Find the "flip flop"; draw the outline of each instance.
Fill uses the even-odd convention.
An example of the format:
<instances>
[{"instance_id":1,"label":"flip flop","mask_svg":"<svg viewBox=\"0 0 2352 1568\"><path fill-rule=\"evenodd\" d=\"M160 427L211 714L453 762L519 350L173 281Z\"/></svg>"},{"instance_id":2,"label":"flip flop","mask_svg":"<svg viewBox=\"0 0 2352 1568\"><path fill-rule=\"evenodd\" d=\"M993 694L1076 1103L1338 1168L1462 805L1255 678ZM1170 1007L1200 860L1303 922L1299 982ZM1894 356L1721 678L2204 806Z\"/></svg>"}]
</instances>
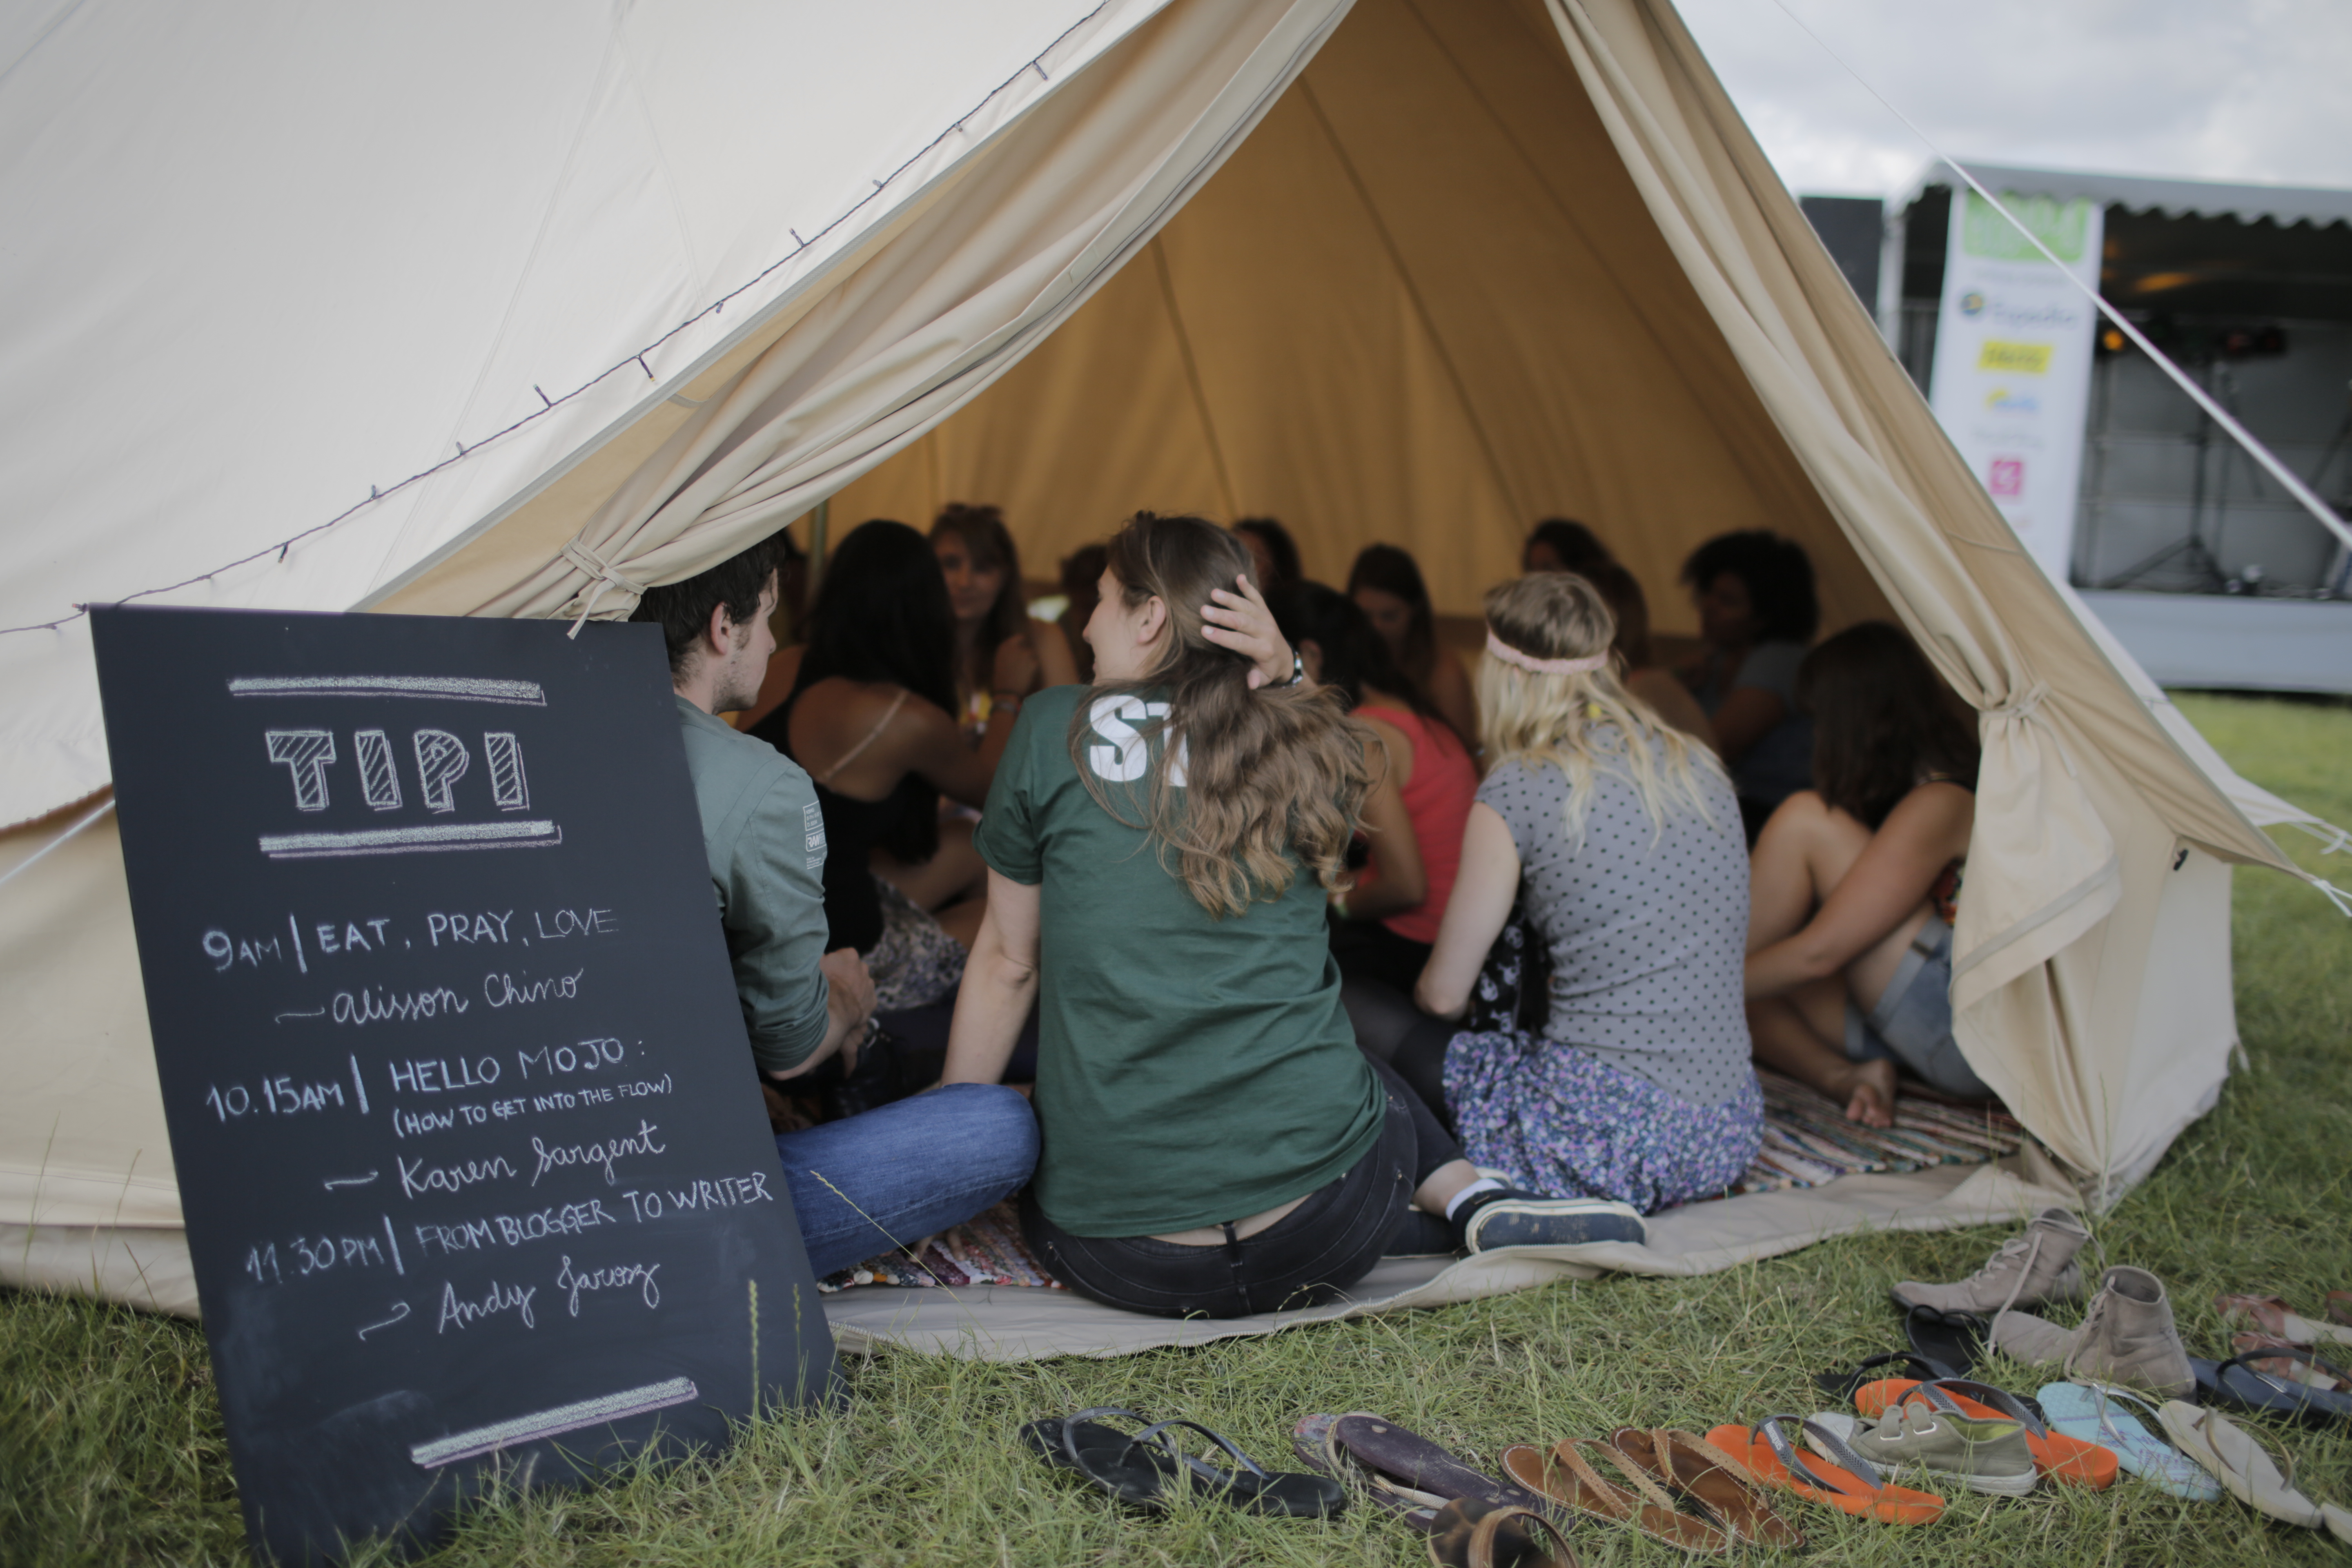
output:
<instances>
[{"instance_id":1,"label":"flip flop","mask_svg":"<svg viewBox=\"0 0 2352 1568\"><path fill-rule=\"evenodd\" d=\"M1433 1499L1439 1505L1464 1498L1475 1498L1491 1504L1546 1511L1548 1506L1539 1495L1478 1472L1440 1446L1381 1416L1360 1412L1339 1415L1329 1429L1328 1447L1380 1479L1392 1490L1424 1506Z\"/></svg>"},{"instance_id":2,"label":"flip flop","mask_svg":"<svg viewBox=\"0 0 2352 1568\"><path fill-rule=\"evenodd\" d=\"M2199 1403L2223 1410L2285 1416L2316 1427L2352 1421L2352 1395L2321 1390L2307 1384L2257 1368L2253 1363L2288 1361L2316 1364L2331 1372L2340 1372L2308 1350L2294 1347L2236 1355L2220 1363L2190 1357L2189 1363L2196 1379Z\"/></svg>"},{"instance_id":3,"label":"flip flop","mask_svg":"<svg viewBox=\"0 0 2352 1568\"><path fill-rule=\"evenodd\" d=\"M1619 1452L1672 1489L1694 1500L1739 1543L1796 1548L1805 1543L1802 1533L1779 1515L1738 1462L1723 1450L1686 1431L1670 1428L1645 1430L1628 1426L1612 1432L1611 1442Z\"/></svg>"},{"instance_id":4,"label":"flip flop","mask_svg":"<svg viewBox=\"0 0 2352 1568\"><path fill-rule=\"evenodd\" d=\"M2095 1442L2053 1431L2034 1405L1996 1387L1969 1379L1953 1378L1914 1383L1897 1378L1866 1384L1854 1394L1855 1408L1862 1415L1876 1420L1889 1405L1916 1398L1937 1407L1979 1419L2011 1419L2021 1426L2039 1473L2055 1479L2103 1490L2115 1482L2120 1467L2117 1455Z\"/></svg>"},{"instance_id":5,"label":"flip flop","mask_svg":"<svg viewBox=\"0 0 2352 1568\"><path fill-rule=\"evenodd\" d=\"M1577 1568L1577 1559L1558 1528L1539 1511L1514 1505L1498 1505L1466 1497L1449 1503L1434 1516L1428 1543L1432 1562L1439 1568ZM1549 1551L1540 1538L1549 1536Z\"/></svg>"},{"instance_id":6,"label":"flip flop","mask_svg":"<svg viewBox=\"0 0 2352 1568\"><path fill-rule=\"evenodd\" d=\"M1932 1523L1944 1512L1945 1501L1940 1497L1884 1483L1873 1466L1850 1451L1852 1468L1843 1468L1797 1447L1780 1428L1786 1422L1807 1426L1797 1415L1769 1415L1754 1429L1731 1424L1712 1428L1706 1437L1759 1484L1779 1488L1848 1514L1890 1524L1911 1526Z\"/></svg>"},{"instance_id":7,"label":"flip flop","mask_svg":"<svg viewBox=\"0 0 2352 1568\"><path fill-rule=\"evenodd\" d=\"M1962 1374L1941 1361L1913 1352L1894 1352L1864 1359L1851 1372L1825 1372L1813 1377L1815 1386L1840 1402L1854 1398L1862 1386L1873 1381L1870 1372L1882 1366L1901 1366L1917 1373L1921 1379L1949 1379Z\"/></svg>"},{"instance_id":8,"label":"flip flop","mask_svg":"<svg viewBox=\"0 0 2352 1568\"><path fill-rule=\"evenodd\" d=\"M2242 1332L2231 1336L2231 1348L2248 1359L2247 1364L2263 1373L2295 1381L2322 1393L2343 1393L2352 1389L2352 1373L2347 1373L2341 1366L2315 1355L2307 1362L2284 1352L2309 1350L2310 1346L2266 1333Z\"/></svg>"},{"instance_id":9,"label":"flip flop","mask_svg":"<svg viewBox=\"0 0 2352 1568\"><path fill-rule=\"evenodd\" d=\"M2113 1453L2120 1468L2168 1493L2191 1500L2210 1501L2221 1496L2221 1489L2203 1468L2158 1437L2124 1405L2136 1405L2152 1419L2158 1415L2157 1406L2136 1394L2112 1384L2061 1383L2044 1385L2037 1394L2052 1428L2060 1434L2095 1444Z\"/></svg>"},{"instance_id":10,"label":"flip flop","mask_svg":"<svg viewBox=\"0 0 2352 1568\"><path fill-rule=\"evenodd\" d=\"M1240 1511L1276 1517L1332 1518L1345 1510L1346 1488L1326 1476L1267 1473L1226 1437L1200 1424L1181 1418L1145 1425L1143 1416L1118 1407L1094 1407L1058 1420L1032 1421L1022 1428L1023 1441L1055 1467L1074 1469L1125 1504L1153 1510L1164 1510L1172 1495L1193 1489ZM1182 1427L1204 1436L1241 1468L1231 1471L1178 1449L1166 1435ZM1105 1415L1139 1422L1141 1429L1129 1435L1096 1418Z\"/></svg>"},{"instance_id":11,"label":"flip flop","mask_svg":"<svg viewBox=\"0 0 2352 1568\"><path fill-rule=\"evenodd\" d=\"M1293 1429L1292 1443L1298 1458L1314 1471L1341 1483L1373 1505L1393 1514L1414 1528L1425 1531L1433 1527L1438 1510L1450 1500L1408 1489L1358 1462L1333 1441L1332 1430L1340 1417L1333 1414L1313 1414L1302 1418Z\"/></svg>"},{"instance_id":12,"label":"flip flop","mask_svg":"<svg viewBox=\"0 0 2352 1568\"><path fill-rule=\"evenodd\" d=\"M2216 1409L2197 1407L2178 1400L2167 1402L2158 1412L2162 1426L2180 1449L2214 1475L2228 1491L2266 1516L2308 1529L2334 1528L2326 1510L2295 1489L2256 1439Z\"/></svg>"},{"instance_id":13,"label":"flip flop","mask_svg":"<svg viewBox=\"0 0 2352 1568\"><path fill-rule=\"evenodd\" d=\"M1948 1375L1968 1375L1984 1355L1989 1335L1989 1320L1971 1313L1941 1311L1923 1306L1914 1306L1906 1315L1906 1338L1916 1352L1944 1364L1948 1370Z\"/></svg>"},{"instance_id":14,"label":"flip flop","mask_svg":"<svg viewBox=\"0 0 2352 1568\"><path fill-rule=\"evenodd\" d=\"M2352 1345L2352 1329L2307 1319L2295 1314L2282 1298L2239 1294L2226 1294L2214 1297L2213 1307L2226 1323L2243 1318L2263 1331L2305 1347L2328 1343ZM2332 1317L2336 1308L2336 1298L2347 1293L2332 1291L2328 1298Z\"/></svg>"},{"instance_id":15,"label":"flip flop","mask_svg":"<svg viewBox=\"0 0 2352 1568\"><path fill-rule=\"evenodd\" d=\"M1511 1480L1571 1510L1633 1525L1644 1534L1691 1552L1721 1552L1729 1550L1732 1538L1719 1526L1682 1513L1664 1489L1644 1471L1615 1448L1591 1439L1560 1440L1548 1456L1529 1444L1512 1445L1497 1456L1501 1468ZM1584 1451L1607 1460L1633 1485L1630 1489L1607 1479Z\"/></svg>"}]
</instances>

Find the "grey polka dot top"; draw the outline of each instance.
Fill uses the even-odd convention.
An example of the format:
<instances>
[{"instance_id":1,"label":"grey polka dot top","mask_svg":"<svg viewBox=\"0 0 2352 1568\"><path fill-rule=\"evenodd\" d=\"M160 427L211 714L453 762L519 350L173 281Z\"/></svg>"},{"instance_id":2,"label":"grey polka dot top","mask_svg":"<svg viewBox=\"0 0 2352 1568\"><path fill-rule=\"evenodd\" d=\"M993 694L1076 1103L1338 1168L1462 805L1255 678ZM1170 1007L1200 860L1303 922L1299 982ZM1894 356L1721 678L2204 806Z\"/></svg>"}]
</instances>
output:
<instances>
[{"instance_id":1,"label":"grey polka dot top","mask_svg":"<svg viewBox=\"0 0 2352 1568\"><path fill-rule=\"evenodd\" d=\"M1522 864L1521 907L1549 949L1552 968L1548 1033L1700 1108L1729 1100L1753 1074L1741 986L1748 902L1748 864L1738 805L1728 783L1710 769L1696 773L1713 824L1685 809L1659 832L1627 778L1603 763L1589 799L1581 847L1571 848L1565 824L1569 781L1557 766L1505 762L1484 781L1476 796L1508 824Z\"/></svg>"}]
</instances>

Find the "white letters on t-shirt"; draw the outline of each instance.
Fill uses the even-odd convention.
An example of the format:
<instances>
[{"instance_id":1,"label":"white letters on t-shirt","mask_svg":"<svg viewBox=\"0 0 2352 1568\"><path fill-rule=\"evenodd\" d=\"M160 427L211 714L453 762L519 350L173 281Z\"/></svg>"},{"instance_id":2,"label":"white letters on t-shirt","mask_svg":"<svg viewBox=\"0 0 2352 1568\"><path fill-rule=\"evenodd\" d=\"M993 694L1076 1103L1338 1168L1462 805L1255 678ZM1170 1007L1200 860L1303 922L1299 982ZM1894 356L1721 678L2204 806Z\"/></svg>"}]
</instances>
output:
<instances>
[{"instance_id":1,"label":"white letters on t-shirt","mask_svg":"<svg viewBox=\"0 0 2352 1568\"><path fill-rule=\"evenodd\" d=\"M1111 782L1129 783L1141 777L1149 765L1146 742L1133 725L1168 716L1169 705L1165 702L1148 702L1132 696L1100 698L1094 702L1089 712L1092 728L1113 744L1090 746L1087 750L1088 765L1099 777Z\"/></svg>"}]
</instances>

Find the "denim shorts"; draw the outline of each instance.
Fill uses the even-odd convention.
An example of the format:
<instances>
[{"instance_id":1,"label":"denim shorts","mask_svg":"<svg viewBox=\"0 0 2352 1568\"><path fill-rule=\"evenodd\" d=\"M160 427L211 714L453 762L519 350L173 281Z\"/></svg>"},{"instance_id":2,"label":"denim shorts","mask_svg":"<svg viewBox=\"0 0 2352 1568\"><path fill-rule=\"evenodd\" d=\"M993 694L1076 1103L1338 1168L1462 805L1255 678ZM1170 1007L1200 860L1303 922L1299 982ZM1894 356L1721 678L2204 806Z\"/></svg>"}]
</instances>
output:
<instances>
[{"instance_id":1,"label":"denim shorts","mask_svg":"<svg viewBox=\"0 0 2352 1568\"><path fill-rule=\"evenodd\" d=\"M1846 1005L1844 1051L1850 1060L1894 1059L1936 1090L1964 1099L1990 1099L1995 1093L1969 1066L1954 1037L1950 996L1952 928L1931 913L1913 940L1876 1005L1866 1015L1850 1001Z\"/></svg>"}]
</instances>

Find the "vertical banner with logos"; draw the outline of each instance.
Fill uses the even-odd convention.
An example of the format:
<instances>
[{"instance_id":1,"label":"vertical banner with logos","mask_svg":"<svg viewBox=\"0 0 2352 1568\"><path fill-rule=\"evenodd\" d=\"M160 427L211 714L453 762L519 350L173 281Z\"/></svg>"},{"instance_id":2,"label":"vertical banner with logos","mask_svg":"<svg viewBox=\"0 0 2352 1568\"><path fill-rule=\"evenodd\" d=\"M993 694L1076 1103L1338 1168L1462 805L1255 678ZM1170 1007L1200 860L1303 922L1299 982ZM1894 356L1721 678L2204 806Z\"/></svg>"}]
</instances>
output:
<instances>
[{"instance_id":1,"label":"vertical banner with logos","mask_svg":"<svg viewBox=\"0 0 2352 1568\"><path fill-rule=\"evenodd\" d=\"M2095 289L2103 240L2103 208L2092 200L2003 194L2002 201L2065 266L2065 273L2050 264L2005 216L1970 190L1956 190L1931 382L1931 403L1938 420L2027 548L2054 581L2064 583L2069 574L2096 324L2095 309L2067 281L2066 271Z\"/></svg>"}]
</instances>

